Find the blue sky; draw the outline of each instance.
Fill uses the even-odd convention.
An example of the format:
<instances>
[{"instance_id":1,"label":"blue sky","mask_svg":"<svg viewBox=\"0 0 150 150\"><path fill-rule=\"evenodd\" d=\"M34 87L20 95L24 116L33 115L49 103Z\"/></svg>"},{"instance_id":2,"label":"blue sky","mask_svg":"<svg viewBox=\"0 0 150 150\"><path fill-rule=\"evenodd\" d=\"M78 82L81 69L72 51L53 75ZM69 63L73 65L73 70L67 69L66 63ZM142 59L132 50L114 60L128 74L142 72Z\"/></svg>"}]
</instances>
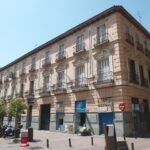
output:
<instances>
[{"instance_id":1,"label":"blue sky","mask_svg":"<svg viewBox=\"0 0 150 150\"><path fill-rule=\"evenodd\" d=\"M141 22L148 31L150 31L150 15L149 11L150 7L150 1L148 0L89 0L0 0L0 67L4 66L10 62L38 46L46 42L60 34L84 21L110 7L114 5L121 5L125 7L138 21L140 16L142 16Z\"/></svg>"}]
</instances>

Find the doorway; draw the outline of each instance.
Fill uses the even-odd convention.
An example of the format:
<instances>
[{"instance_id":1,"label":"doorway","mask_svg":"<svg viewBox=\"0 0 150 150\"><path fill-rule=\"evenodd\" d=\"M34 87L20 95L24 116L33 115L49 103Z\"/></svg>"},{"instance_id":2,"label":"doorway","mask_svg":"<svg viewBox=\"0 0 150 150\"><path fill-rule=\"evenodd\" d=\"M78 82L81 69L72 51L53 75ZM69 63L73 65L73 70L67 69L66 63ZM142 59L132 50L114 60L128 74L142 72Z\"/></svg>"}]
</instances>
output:
<instances>
[{"instance_id":1,"label":"doorway","mask_svg":"<svg viewBox=\"0 0 150 150\"><path fill-rule=\"evenodd\" d=\"M100 130L100 134L104 134L104 130L103 125L106 124L113 124L113 112L108 112L104 113L100 113L99 116L99 120Z\"/></svg>"},{"instance_id":2,"label":"doorway","mask_svg":"<svg viewBox=\"0 0 150 150\"><path fill-rule=\"evenodd\" d=\"M41 105L41 122L40 129L43 130L49 130L50 122L50 104L43 104L45 105Z\"/></svg>"},{"instance_id":3,"label":"doorway","mask_svg":"<svg viewBox=\"0 0 150 150\"><path fill-rule=\"evenodd\" d=\"M56 130L58 130L62 131L63 130L64 118L64 114L62 113L56 113Z\"/></svg>"}]
</instances>

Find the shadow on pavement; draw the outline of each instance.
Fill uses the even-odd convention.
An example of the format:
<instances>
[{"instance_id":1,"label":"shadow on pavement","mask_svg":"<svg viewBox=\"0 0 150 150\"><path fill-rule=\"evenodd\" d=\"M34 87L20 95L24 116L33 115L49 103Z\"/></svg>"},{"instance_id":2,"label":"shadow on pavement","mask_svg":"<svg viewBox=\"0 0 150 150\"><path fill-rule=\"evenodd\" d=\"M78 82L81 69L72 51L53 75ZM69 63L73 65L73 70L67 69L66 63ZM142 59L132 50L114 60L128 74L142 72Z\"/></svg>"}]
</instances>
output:
<instances>
[{"instance_id":1,"label":"shadow on pavement","mask_svg":"<svg viewBox=\"0 0 150 150\"><path fill-rule=\"evenodd\" d=\"M30 150L34 150L43 149L43 147L38 146L35 146L27 148Z\"/></svg>"}]
</instances>

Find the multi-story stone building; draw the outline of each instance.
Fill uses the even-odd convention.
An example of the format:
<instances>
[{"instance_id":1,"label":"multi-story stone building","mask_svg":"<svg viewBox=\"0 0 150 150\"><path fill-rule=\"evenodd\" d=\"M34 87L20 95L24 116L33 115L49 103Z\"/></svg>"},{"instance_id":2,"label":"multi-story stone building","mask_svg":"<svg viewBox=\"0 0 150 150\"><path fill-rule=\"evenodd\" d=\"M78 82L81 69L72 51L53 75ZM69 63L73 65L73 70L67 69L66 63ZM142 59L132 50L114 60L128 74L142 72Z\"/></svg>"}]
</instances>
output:
<instances>
[{"instance_id":1,"label":"multi-story stone building","mask_svg":"<svg viewBox=\"0 0 150 150\"><path fill-rule=\"evenodd\" d=\"M7 102L11 99L18 96L23 97L29 106L27 113L22 116L21 120L25 127L31 126L36 129L56 131L57 130L67 130L67 126L72 125L74 128L75 132L78 132L80 127L84 125L89 126L94 134L103 134L103 123L114 123L115 124L118 135L133 135L135 130L138 134L146 132L150 126L150 117L149 113L150 101L150 33L121 6L114 6L86 21L80 24L37 48L24 55L0 69L0 97ZM4 120L6 122L6 116Z\"/></svg>"}]
</instances>

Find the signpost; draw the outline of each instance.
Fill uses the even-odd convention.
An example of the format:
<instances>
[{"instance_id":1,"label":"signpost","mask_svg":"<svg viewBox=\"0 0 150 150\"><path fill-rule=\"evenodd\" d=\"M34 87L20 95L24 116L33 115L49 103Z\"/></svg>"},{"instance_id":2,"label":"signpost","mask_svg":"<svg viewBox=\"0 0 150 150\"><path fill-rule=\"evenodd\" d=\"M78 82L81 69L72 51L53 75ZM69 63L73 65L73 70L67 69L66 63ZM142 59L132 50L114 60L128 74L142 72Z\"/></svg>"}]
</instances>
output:
<instances>
[{"instance_id":1,"label":"signpost","mask_svg":"<svg viewBox=\"0 0 150 150\"><path fill-rule=\"evenodd\" d=\"M125 103L120 103L119 105L119 109L122 111L126 110L125 109Z\"/></svg>"}]
</instances>

